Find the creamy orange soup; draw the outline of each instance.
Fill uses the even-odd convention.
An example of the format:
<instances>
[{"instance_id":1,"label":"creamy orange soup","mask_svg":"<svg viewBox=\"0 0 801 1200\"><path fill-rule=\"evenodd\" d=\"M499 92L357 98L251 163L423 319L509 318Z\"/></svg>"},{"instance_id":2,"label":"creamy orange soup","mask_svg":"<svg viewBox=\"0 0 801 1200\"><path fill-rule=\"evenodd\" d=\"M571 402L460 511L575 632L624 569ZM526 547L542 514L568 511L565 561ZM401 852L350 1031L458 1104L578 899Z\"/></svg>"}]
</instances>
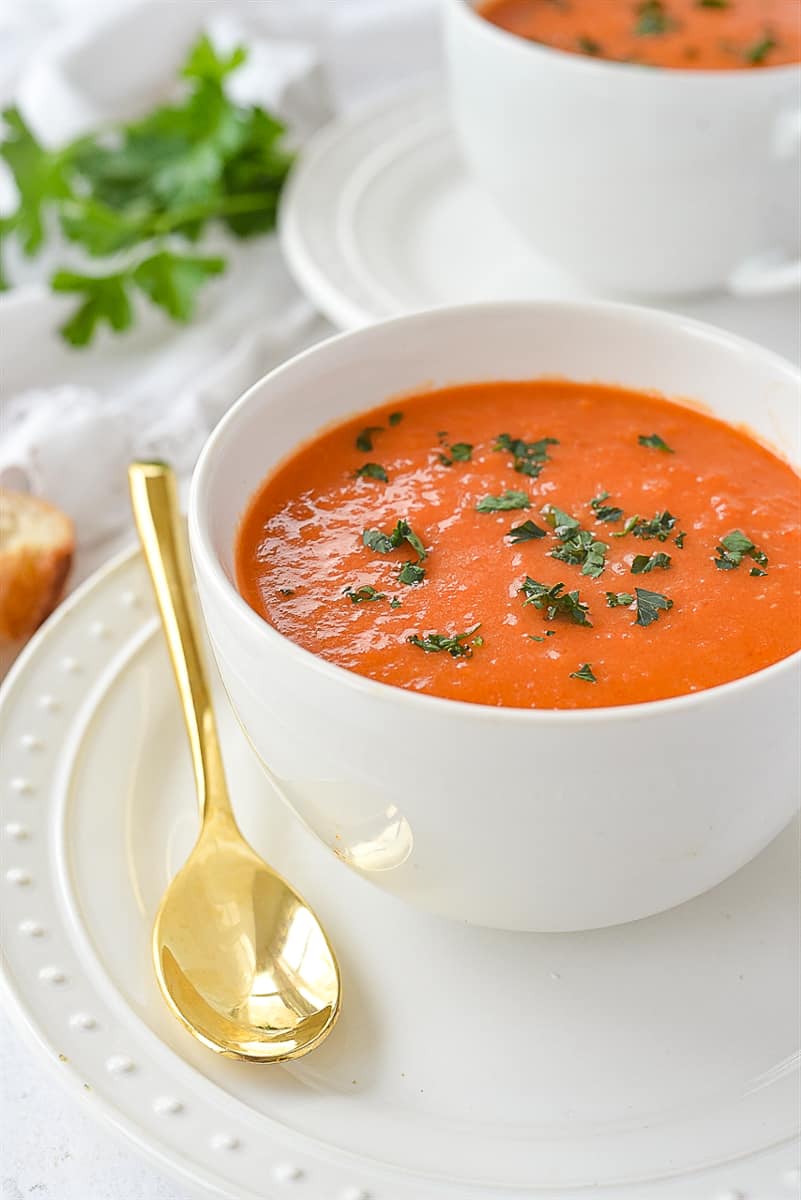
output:
<instances>
[{"instance_id":1,"label":"creamy orange soup","mask_svg":"<svg viewBox=\"0 0 801 1200\"><path fill-rule=\"evenodd\" d=\"M421 692L484 704L533 708L576 708L628 704L685 694L736 679L788 656L801 645L801 480L790 466L746 434L712 417L653 395L564 381L476 383L406 397L329 428L303 446L268 476L243 517L235 551L238 587L250 605L286 637L333 663L376 680Z\"/></svg>"},{"instance_id":2,"label":"creamy orange soup","mask_svg":"<svg viewBox=\"0 0 801 1200\"><path fill-rule=\"evenodd\" d=\"M801 61L801 0L484 0L477 10L489 21L521 37L569 52L645 65L688 69L749 69Z\"/></svg>"}]
</instances>

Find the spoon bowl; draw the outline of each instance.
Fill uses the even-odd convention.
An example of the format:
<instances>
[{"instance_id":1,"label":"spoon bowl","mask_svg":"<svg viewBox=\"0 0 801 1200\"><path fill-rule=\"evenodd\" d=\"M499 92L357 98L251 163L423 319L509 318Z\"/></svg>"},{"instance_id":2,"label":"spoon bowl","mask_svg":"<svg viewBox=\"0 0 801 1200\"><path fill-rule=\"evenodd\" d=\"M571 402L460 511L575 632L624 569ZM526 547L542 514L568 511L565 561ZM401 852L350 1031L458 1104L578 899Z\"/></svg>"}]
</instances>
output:
<instances>
[{"instance_id":1,"label":"spoon bowl","mask_svg":"<svg viewBox=\"0 0 801 1200\"><path fill-rule=\"evenodd\" d=\"M286 1061L310 1052L328 1035L340 1011L341 983L336 957L316 915L292 886L255 854L238 829L228 794L192 598L189 572L172 471L162 463L133 463L129 470L133 510L159 607L185 719L201 811L201 832L188 860L166 888L154 925L152 947L157 980L169 1007L191 1034L211 1049L226 1056L261 1063Z\"/></svg>"}]
</instances>

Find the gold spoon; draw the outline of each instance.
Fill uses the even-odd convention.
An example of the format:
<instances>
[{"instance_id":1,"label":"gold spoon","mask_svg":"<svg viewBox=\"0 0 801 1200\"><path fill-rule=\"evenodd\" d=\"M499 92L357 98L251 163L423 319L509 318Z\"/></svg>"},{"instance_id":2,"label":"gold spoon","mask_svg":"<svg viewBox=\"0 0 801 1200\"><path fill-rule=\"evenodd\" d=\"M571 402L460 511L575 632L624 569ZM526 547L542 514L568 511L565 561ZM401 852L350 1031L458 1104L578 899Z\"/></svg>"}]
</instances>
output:
<instances>
[{"instance_id":1,"label":"gold spoon","mask_svg":"<svg viewBox=\"0 0 801 1200\"><path fill-rule=\"evenodd\" d=\"M201 813L201 832L189 858L165 891L154 925L152 947L158 981L168 1005L189 1031L208 1047L226 1056L257 1062L276 1062L301 1057L321 1043L333 1026L339 1013L341 986L337 959L314 912L291 886L255 854L238 829L229 799L193 601L184 530L178 507L174 474L167 465L155 462L135 462L129 468L129 483L135 520L155 592L183 710Z\"/></svg>"}]
</instances>

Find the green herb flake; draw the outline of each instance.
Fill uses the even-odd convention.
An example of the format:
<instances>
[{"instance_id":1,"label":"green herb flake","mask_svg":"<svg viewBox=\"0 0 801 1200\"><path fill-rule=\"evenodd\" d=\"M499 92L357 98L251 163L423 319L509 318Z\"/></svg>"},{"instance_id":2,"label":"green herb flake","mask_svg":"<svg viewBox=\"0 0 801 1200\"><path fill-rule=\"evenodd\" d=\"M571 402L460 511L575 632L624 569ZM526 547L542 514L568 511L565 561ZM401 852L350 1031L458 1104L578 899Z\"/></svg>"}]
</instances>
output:
<instances>
[{"instance_id":1,"label":"green herb flake","mask_svg":"<svg viewBox=\"0 0 801 1200\"><path fill-rule=\"evenodd\" d=\"M440 453L438 457L441 464L447 466L451 466L455 462L470 462L472 459L473 445L465 442L459 442L446 447L449 453Z\"/></svg>"},{"instance_id":2,"label":"green herb flake","mask_svg":"<svg viewBox=\"0 0 801 1200\"><path fill-rule=\"evenodd\" d=\"M507 490L498 496L487 495L479 499L475 506L476 510L483 513L505 511L517 509L527 509L531 507L531 499L527 493L515 490Z\"/></svg>"},{"instance_id":3,"label":"green herb flake","mask_svg":"<svg viewBox=\"0 0 801 1200\"><path fill-rule=\"evenodd\" d=\"M577 39L577 45L579 50L583 53L587 55L596 57L602 55L603 51L603 47L598 41L591 37L584 35L580 35Z\"/></svg>"},{"instance_id":4,"label":"green herb flake","mask_svg":"<svg viewBox=\"0 0 801 1200\"><path fill-rule=\"evenodd\" d=\"M377 591L373 586L365 585L355 589L349 586L345 589L343 594L348 596L352 603L357 604L380 601L386 599L386 594Z\"/></svg>"},{"instance_id":5,"label":"green herb flake","mask_svg":"<svg viewBox=\"0 0 801 1200\"><path fill-rule=\"evenodd\" d=\"M398 576L398 582L407 585L415 585L420 583L424 578L426 570L418 565L406 561L403 565Z\"/></svg>"},{"instance_id":6,"label":"green herb flake","mask_svg":"<svg viewBox=\"0 0 801 1200\"><path fill-rule=\"evenodd\" d=\"M638 17L634 31L637 36L658 36L663 35L676 28L676 22L668 15L662 0L644 0L638 5L637 12Z\"/></svg>"},{"instance_id":7,"label":"green herb flake","mask_svg":"<svg viewBox=\"0 0 801 1200\"><path fill-rule=\"evenodd\" d=\"M589 502L597 520L603 522L614 522L620 520L623 516L623 509L616 506L607 506L604 502L610 497L610 493L604 490Z\"/></svg>"},{"instance_id":8,"label":"green herb flake","mask_svg":"<svg viewBox=\"0 0 801 1200\"><path fill-rule=\"evenodd\" d=\"M565 585L561 582L554 585L547 585L526 577L520 589L525 597L524 606L531 604L540 611L545 613L546 619L552 620L561 615L576 624L592 627L588 618L589 606L581 601L578 589L568 593L564 591Z\"/></svg>"},{"instance_id":9,"label":"green herb flake","mask_svg":"<svg viewBox=\"0 0 801 1200\"><path fill-rule=\"evenodd\" d=\"M403 412L399 411L394 411L388 415L388 424L391 428L397 426L403 418Z\"/></svg>"},{"instance_id":10,"label":"green herb flake","mask_svg":"<svg viewBox=\"0 0 801 1200\"><path fill-rule=\"evenodd\" d=\"M591 532L581 529L577 519L552 505L547 511L546 515L561 543L558 548L550 552L550 556L572 565L581 565L583 574L595 578L601 577L606 564L605 556L609 546L597 540Z\"/></svg>"},{"instance_id":11,"label":"green herb flake","mask_svg":"<svg viewBox=\"0 0 801 1200\"><path fill-rule=\"evenodd\" d=\"M636 625L647 627L658 619L660 612L670 610L673 606L673 601L663 594L635 587L636 605Z\"/></svg>"},{"instance_id":12,"label":"green herb flake","mask_svg":"<svg viewBox=\"0 0 801 1200\"><path fill-rule=\"evenodd\" d=\"M722 10L727 9L730 5L730 0L696 0L696 7L702 8Z\"/></svg>"},{"instance_id":13,"label":"green herb flake","mask_svg":"<svg viewBox=\"0 0 801 1200\"><path fill-rule=\"evenodd\" d=\"M388 535L377 529L364 529L362 536L363 545L379 554L387 554L399 546L405 541L414 549L418 556L418 562L422 562L427 557L427 553L421 540L405 519L399 519L394 529Z\"/></svg>"},{"instance_id":14,"label":"green herb flake","mask_svg":"<svg viewBox=\"0 0 801 1200\"><path fill-rule=\"evenodd\" d=\"M513 437L507 433L501 433L497 438L491 449L508 453L513 457L513 466L515 471L533 478L537 478L541 472L545 463L550 460L548 450L549 446L558 444L558 439L547 437L531 442L527 442L521 438Z\"/></svg>"},{"instance_id":15,"label":"green herb flake","mask_svg":"<svg viewBox=\"0 0 801 1200\"><path fill-rule=\"evenodd\" d=\"M758 567L754 567L749 570L749 575L753 577L763 577L767 575L767 571L762 569Z\"/></svg>"},{"instance_id":16,"label":"green herb flake","mask_svg":"<svg viewBox=\"0 0 801 1200\"><path fill-rule=\"evenodd\" d=\"M611 608L622 607L629 607L634 601L634 596L627 592L622 592L616 593L610 592L606 592L607 606Z\"/></svg>"},{"instance_id":17,"label":"green herb flake","mask_svg":"<svg viewBox=\"0 0 801 1200\"><path fill-rule=\"evenodd\" d=\"M654 433L649 435L639 435L638 440L639 444L645 447L672 454L675 452L658 434Z\"/></svg>"},{"instance_id":18,"label":"green herb flake","mask_svg":"<svg viewBox=\"0 0 801 1200\"><path fill-rule=\"evenodd\" d=\"M531 520L527 520L520 525L511 528L508 534L512 544L516 544L527 541L539 539L547 536L547 532Z\"/></svg>"},{"instance_id":19,"label":"green herb flake","mask_svg":"<svg viewBox=\"0 0 801 1200\"><path fill-rule=\"evenodd\" d=\"M396 609L402 606L401 600L397 597L393 597L390 601L390 609Z\"/></svg>"},{"instance_id":20,"label":"green herb flake","mask_svg":"<svg viewBox=\"0 0 801 1200\"><path fill-rule=\"evenodd\" d=\"M365 427L357 436L355 440L355 445L358 450L365 453L372 451L374 447L373 440L373 435L379 432L383 431L383 427L379 426Z\"/></svg>"},{"instance_id":21,"label":"green herb flake","mask_svg":"<svg viewBox=\"0 0 801 1200\"><path fill-rule=\"evenodd\" d=\"M527 634L525 635L528 639L538 643L541 643L545 641L547 637L554 636L556 631L547 629L544 635Z\"/></svg>"},{"instance_id":22,"label":"green herb flake","mask_svg":"<svg viewBox=\"0 0 801 1200\"><path fill-rule=\"evenodd\" d=\"M678 519L667 510L655 514L654 518L649 520L643 519L636 515L628 518L622 530L612 533L613 537L622 537L629 533L643 540L658 540L663 543L670 535Z\"/></svg>"},{"instance_id":23,"label":"green herb flake","mask_svg":"<svg viewBox=\"0 0 801 1200\"><path fill-rule=\"evenodd\" d=\"M765 34L765 36L744 51L743 56L746 62L753 66L757 66L763 64L769 53L775 49L778 43L770 34Z\"/></svg>"},{"instance_id":24,"label":"green herb flake","mask_svg":"<svg viewBox=\"0 0 801 1200\"><path fill-rule=\"evenodd\" d=\"M631 566L631 574L640 574L649 573L655 569L668 569L671 565L671 556L663 552L656 552L650 556L642 554L635 556Z\"/></svg>"},{"instance_id":25,"label":"green herb flake","mask_svg":"<svg viewBox=\"0 0 801 1200\"><path fill-rule=\"evenodd\" d=\"M382 465L372 462L368 462L356 470L355 475L357 477L374 479L386 483L388 482L388 476L386 470Z\"/></svg>"},{"instance_id":26,"label":"green herb flake","mask_svg":"<svg viewBox=\"0 0 801 1200\"><path fill-rule=\"evenodd\" d=\"M687 535L685 531L682 530L674 539L674 544L680 549L684 549L684 542Z\"/></svg>"},{"instance_id":27,"label":"green herb flake","mask_svg":"<svg viewBox=\"0 0 801 1200\"><path fill-rule=\"evenodd\" d=\"M583 663L576 672L571 672L569 677L579 680L591 683L597 683L597 679L594 674L590 663Z\"/></svg>"},{"instance_id":28,"label":"green herb flake","mask_svg":"<svg viewBox=\"0 0 801 1200\"><path fill-rule=\"evenodd\" d=\"M457 658L461 657L470 658L473 654L473 645L483 645L483 640L474 639L471 645L470 640L480 627L480 621L462 633L450 635L444 635L436 633L427 634L422 637L415 635L408 637L407 641L427 653L447 652L451 657Z\"/></svg>"},{"instance_id":29,"label":"green herb flake","mask_svg":"<svg viewBox=\"0 0 801 1200\"><path fill-rule=\"evenodd\" d=\"M721 539L721 544L717 546L716 551L717 556L714 560L716 568L726 571L736 569L746 556L750 557L761 567L767 566L768 560L767 555L756 547L754 543L741 530L734 530Z\"/></svg>"}]
</instances>

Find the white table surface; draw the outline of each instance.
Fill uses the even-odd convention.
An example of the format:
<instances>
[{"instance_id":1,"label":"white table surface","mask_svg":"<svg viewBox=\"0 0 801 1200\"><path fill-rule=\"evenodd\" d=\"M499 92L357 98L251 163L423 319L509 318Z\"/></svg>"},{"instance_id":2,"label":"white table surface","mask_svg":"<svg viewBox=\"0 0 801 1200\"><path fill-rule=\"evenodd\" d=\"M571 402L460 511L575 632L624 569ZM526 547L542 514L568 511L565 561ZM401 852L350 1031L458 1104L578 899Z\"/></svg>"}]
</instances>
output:
<instances>
[{"instance_id":1,"label":"white table surface","mask_svg":"<svg viewBox=\"0 0 801 1200\"><path fill-rule=\"evenodd\" d=\"M185 1192L151 1168L124 1145L116 1142L106 1128L95 1122L87 1109L76 1107L71 1098L54 1084L6 1014L0 1014L0 1200L190 1200ZM780 334L776 327L748 333L778 348L796 361L800 355L797 334L784 318ZM111 0L51 0L26 0L28 14L39 8L43 21L51 17L53 4L70 13ZM376 0L328 0L356 12L357 3L375 15ZM16 0L0 0L0 18L6 15ZM30 54L30 40L25 40L23 48ZM7 44L0 49L7 55Z\"/></svg>"}]
</instances>

